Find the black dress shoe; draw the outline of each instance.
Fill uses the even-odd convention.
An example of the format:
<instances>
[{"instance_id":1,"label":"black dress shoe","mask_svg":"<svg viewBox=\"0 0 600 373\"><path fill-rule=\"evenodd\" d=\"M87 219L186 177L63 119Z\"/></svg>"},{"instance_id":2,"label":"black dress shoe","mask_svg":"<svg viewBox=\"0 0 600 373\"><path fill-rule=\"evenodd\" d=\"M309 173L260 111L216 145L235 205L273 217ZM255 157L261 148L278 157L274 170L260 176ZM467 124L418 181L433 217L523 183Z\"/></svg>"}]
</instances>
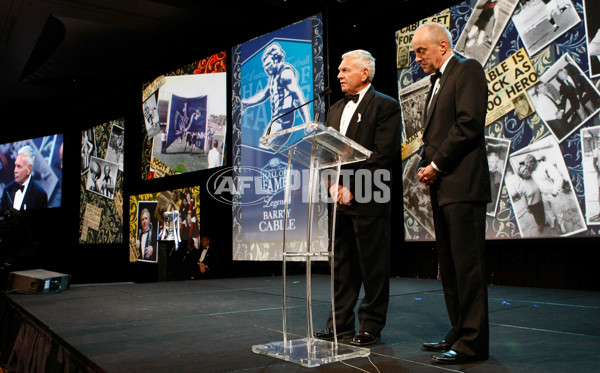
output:
<instances>
[{"instance_id":1,"label":"black dress shoe","mask_svg":"<svg viewBox=\"0 0 600 373\"><path fill-rule=\"evenodd\" d=\"M425 350L437 352L445 352L451 349L452 345L445 340L441 340L441 341L429 343L423 343L422 345Z\"/></svg>"},{"instance_id":2,"label":"black dress shoe","mask_svg":"<svg viewBox=\"0 0 600 373\"><path fill-rule=\"evenodd\" d=\"M432 356L432 361L445 364L463 364L471 362L478 360L476 357L467 355L461 352L456 351L452 350L448 350L447 352L437 355Z\"/></svg>"},{"instance_id":3,"label":"black dress shoe","mask_svg":"<svg viewBox=\"0 0 600 373\"><path fill-rule=\"evenodd\" d=\"M365 331L361 331L357 334L356 334L350 343L353 345L360 346L364 346L373 344L377 342L379 337L379 333L373 333Z\"/></svg>"},{"instance_id":4,"label":"black dress shoe","mask_svg":"<svg viewBox=\"0 0 600 373\"><path fill-rule=\"evenodd\" d=\"M315 338L329 341L333 341L334 339L334 333L332 329L326 328L326 329L314 333ZM355 333L354 330L347 330L349 331L338 332L337 334L337 338L340 339L349 338L353 337Z\"/></svg>"}]
</instances>

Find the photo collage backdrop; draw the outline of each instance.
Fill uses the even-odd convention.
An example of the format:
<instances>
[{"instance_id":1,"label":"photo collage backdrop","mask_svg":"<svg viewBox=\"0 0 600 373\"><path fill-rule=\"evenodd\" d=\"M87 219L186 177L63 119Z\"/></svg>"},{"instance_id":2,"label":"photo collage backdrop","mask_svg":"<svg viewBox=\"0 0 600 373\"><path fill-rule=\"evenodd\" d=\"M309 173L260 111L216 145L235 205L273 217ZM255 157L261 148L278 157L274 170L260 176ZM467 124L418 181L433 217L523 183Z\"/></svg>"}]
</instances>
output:
<instances>
[{"instance_id":1,"label":"photo collage backdrop","mask_svg":"<svg viewBox=\"0 0 600 373\"><path fill-rule=\"evenodd\" d=\"M405 240L410 241L434 241L433 219L428 191L417 179L418 150L422 143L421 115L429 88L429 79L416 61L410 42L416 28L426 22L440 22L451 31L455 53L478 60L486 72L488 84L488 108L485 131L492 186L492 202L488 205L486 237L492 239L541 238L597 235L600 231L600 94L598 90L600 43L600 5L590 0L473 0L462 2L428 18L407 26L396 32L399 97L402 105L404 125L402 154ZM543 209L535 208L527 202L533 194L543 201Z\"/></svg>"},{"instance_id":2,"label":"photo collage backdrop","mask_svg":"<svg viewBox=\"0 0 600 373\"><path fill-rule=\"evenodd\" d=\"M123 198L124 131L125 127L123 118L110 121L82 131L81 144L80 212L79 244L123 243Z\"/></svg>"}]
</instances>

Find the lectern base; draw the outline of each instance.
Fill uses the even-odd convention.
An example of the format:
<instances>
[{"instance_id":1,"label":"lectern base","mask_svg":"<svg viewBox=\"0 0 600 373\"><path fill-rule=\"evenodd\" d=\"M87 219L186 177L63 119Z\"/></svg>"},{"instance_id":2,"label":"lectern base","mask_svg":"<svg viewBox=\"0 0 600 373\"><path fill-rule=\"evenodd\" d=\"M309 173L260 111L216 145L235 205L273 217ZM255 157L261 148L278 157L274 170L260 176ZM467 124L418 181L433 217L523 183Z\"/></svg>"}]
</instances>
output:
<instances>
[{"instance_id":1,"label":"lectern base","mask_svg":"<svg viewBox=\"0 0 600 373\"><path fill-rule=\"evenodd\" d=\"M336 349L333 342L316 339L304 339L290 340L285 343L282 341L259 345L252 346L252 351L258 354L262 354L299 364L306 367L316 367L325 364L360 357L368 357L371 349L338 343Z\"/></svg>"}]
</instances>

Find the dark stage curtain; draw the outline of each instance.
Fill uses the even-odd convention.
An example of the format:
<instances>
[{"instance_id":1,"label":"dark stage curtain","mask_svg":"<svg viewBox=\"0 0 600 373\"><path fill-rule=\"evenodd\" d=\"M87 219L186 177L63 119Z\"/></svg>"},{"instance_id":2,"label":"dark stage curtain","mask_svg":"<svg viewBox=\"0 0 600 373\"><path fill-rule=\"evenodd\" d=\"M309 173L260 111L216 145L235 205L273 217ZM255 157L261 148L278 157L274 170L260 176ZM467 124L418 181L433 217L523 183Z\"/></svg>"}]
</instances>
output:
<instances>
[{"instance_id":1,"label":"dark stage curtain","mask_svg":"<svg viewBox=\"0 0 600 373\"><path fill-rule=\"evenodd\" d=\"M10 299L6 294L2 293L0 297L0 365L7 372L30 373L74 372L89 373L104 371L46 327Z\"/></svg>"}]
</instances>

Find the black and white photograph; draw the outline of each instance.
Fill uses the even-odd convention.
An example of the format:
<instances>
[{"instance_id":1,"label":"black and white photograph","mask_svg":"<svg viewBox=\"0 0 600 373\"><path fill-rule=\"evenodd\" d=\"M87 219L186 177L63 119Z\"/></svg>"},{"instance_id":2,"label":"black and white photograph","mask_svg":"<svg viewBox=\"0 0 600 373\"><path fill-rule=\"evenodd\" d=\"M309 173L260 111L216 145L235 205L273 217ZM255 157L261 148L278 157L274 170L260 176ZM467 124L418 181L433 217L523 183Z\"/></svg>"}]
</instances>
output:
<instances>
[{"instance_id":1,"label":"black and white photograph","mask_svg":"<svg viewBox=\"0 0 600 373\"><path fill-rule=\"evenodd\" d=\"M505 181L519 229L522 237L527 238L560 236L569 236L584 231L587 227L558 144L552 136L548 136L543 139L510 155Z\"/></svg>"},{"instance_id":2,"label":"black and white photograph","mask_svg":"<svg viewBox=\"0 0 600 373\"><path fill-rule=\"evenodd\" d=\"M600 126L595 126L581 129L582 163L584 181L586 220L588 225L600 225Z\"/></svg>"},{"instance_id":3,"label":"black and white photograph","mask_svg":"<svg viewBox=\"0 0 600 373\"><path fill-rule=\"evenodd\" d=\"M86 190L90 191L103 196L109 199L114 199L117 179L119 169L117 164L97 157L91 157L86 187Z\"/></svg>"},{"instance_id":4,"label":"black and white photograph","mask_svg":"<svg viewBox=\"0 0 600 373\"><path fill-rule=\"evenodd\" d=\"M137 233L137 239L136 244L140 255L137 260L147 262L158 262L158 225L157 220L154 216L155 208L156 210L157 201L138 201L138 208Z\"/></svg>"},{"instance_id":5,"label":"black and white photograph","mask_svg":"<svg viewBox=\"0 0 600 373\"><path fill-rule=\"evenodd\" d=\"M407 162L403 176L403 200L404 208L431 236L435 236L432 207L428 189L423 183L419 182L417 175L417 169L421 158L418 154L414 154Z\"/></svg>"},{"instance_id":6,"label":"black and white photograph","mask_svg":"<svg viewBox=\"0 0 600 373\"><path fill-rule=\"evenodd\" d=\"M596 0L584 0L583 4L584 8L584 15L586 28L586 32L588 48L587 47L590 71L590 77L593 78L600 76L600 2Z\"/></svg>"},{"instance_id":7,"label":"black and white photograph","mask_svg":"<svg viewBox=\"0 0 600 373\"><path fill-rule=\"evenodd\" d=\"M474 7L465 27L456 44L455 51L466 57L477 59L483 65L485 65L494 48L519 1L517 0L478 0Z\"/></svg>"},{"instance_id":8,"label":"black and white photograph","mask_svg":"<svg viewBox=\"0 0 600 373\"><path fill-rule=\"evenodd\" d=\"M407 46L400 45L397 49L397 68L405 68L409 66L410 64L410 48Z\"/></svg>"},{"instance_id":9,"label":"black and white photograph","mask_svg":"<svg viewBox=\"0 0 600 373\"><path fill-rule=\"evenodd\" d=\"M527 92L539 116L547 125L557 140L561 142L567 138L591 117L598 113L600 106L600 94L592 83L573 60L569 54L565 54L550 67L540 78L540 82L533 87L528 89Z\"/></svg>"},{"instance_id":10,"label":"black and white photograph","mask_svg":"<svg viewBox=\"0 0 600 373\"><path fill-rule=\"evenodd\" d=\"M511 100L514 107L517 115L520 120L522 120L526 118L535 112L535 110L527 94L523 93L516 96Z\"/></svg>"},{"instance_id":11,"label":"black and white photograph","mask_svg":"<svg viewBox=\"0 0 600 373\"><path fill-rule=\"evenodd\" d=\"M500 198L508 157L510 150L511 141L506 139L486 137L486 144L487 156L490 174L492 198L492 202L488 203L486 212L488 216L495 216L497 210L498 202Z\"/></svg>"},{"instance_id":12,"label":"black and white photograph","mask_svg":"<svg viewBox=\"0 0 600 373\"><path fill-rule=\"evenodd\" d=\"M559 37L564 34L581 21L579 16L571 0L531 0L521 4L515 11L512 17L513 22L520 35L524 45L529 55L533 56Z\"/></svg>"},{"instance_id":13,"label":"black and white photograph","mask_svg":"<svg viewBox=\"0 0 600 373\"><path fill-rule=\"evenodd\" d=\"M123 171L123 167L124 163L123 159L124 149L124 129L121 127L113 124L109 140L105 158L106 160L117 164L120 171Z\"/></svg>"},{"instance_id":14,"label":"black and white photograph","mask_svg":"<svg viewBox=\"0 0 600 373\"><path fill-rule=\"evenodd\" d=\"M94 130L91 128L82 131L81 156L81 174L83 175L88 171L91 159L91 157L97 155L96 148L96 144Z\"/></svg>"},{"instance_id":15,"label":"black and white photograph","mask_svg":"<svg viewBox=\"0 0 600 373\"><path fill-rule=\"evenodd\" d=\"M407 158L417 150L421 145L422 123L422 115L424 112L428 92L430 88L430 81L429 77L425 77L400 91L400 96L402 115L404 124L403 129L403 148L409 149L406 153L403 149L403 158Z\"/></svg>"},{"instance_id":16,"label":"black and white photograph","mask_svg":"<svg viewBox=\"0 0 600 373\"><path fill-rule=\"evenodd\" d=\"M157 93L155 92L145 101L143 103L143 112L146 130L148 138L151 139L161 131L158 111L157 98L156 100Z\"/></svg>"}]
</instances>

